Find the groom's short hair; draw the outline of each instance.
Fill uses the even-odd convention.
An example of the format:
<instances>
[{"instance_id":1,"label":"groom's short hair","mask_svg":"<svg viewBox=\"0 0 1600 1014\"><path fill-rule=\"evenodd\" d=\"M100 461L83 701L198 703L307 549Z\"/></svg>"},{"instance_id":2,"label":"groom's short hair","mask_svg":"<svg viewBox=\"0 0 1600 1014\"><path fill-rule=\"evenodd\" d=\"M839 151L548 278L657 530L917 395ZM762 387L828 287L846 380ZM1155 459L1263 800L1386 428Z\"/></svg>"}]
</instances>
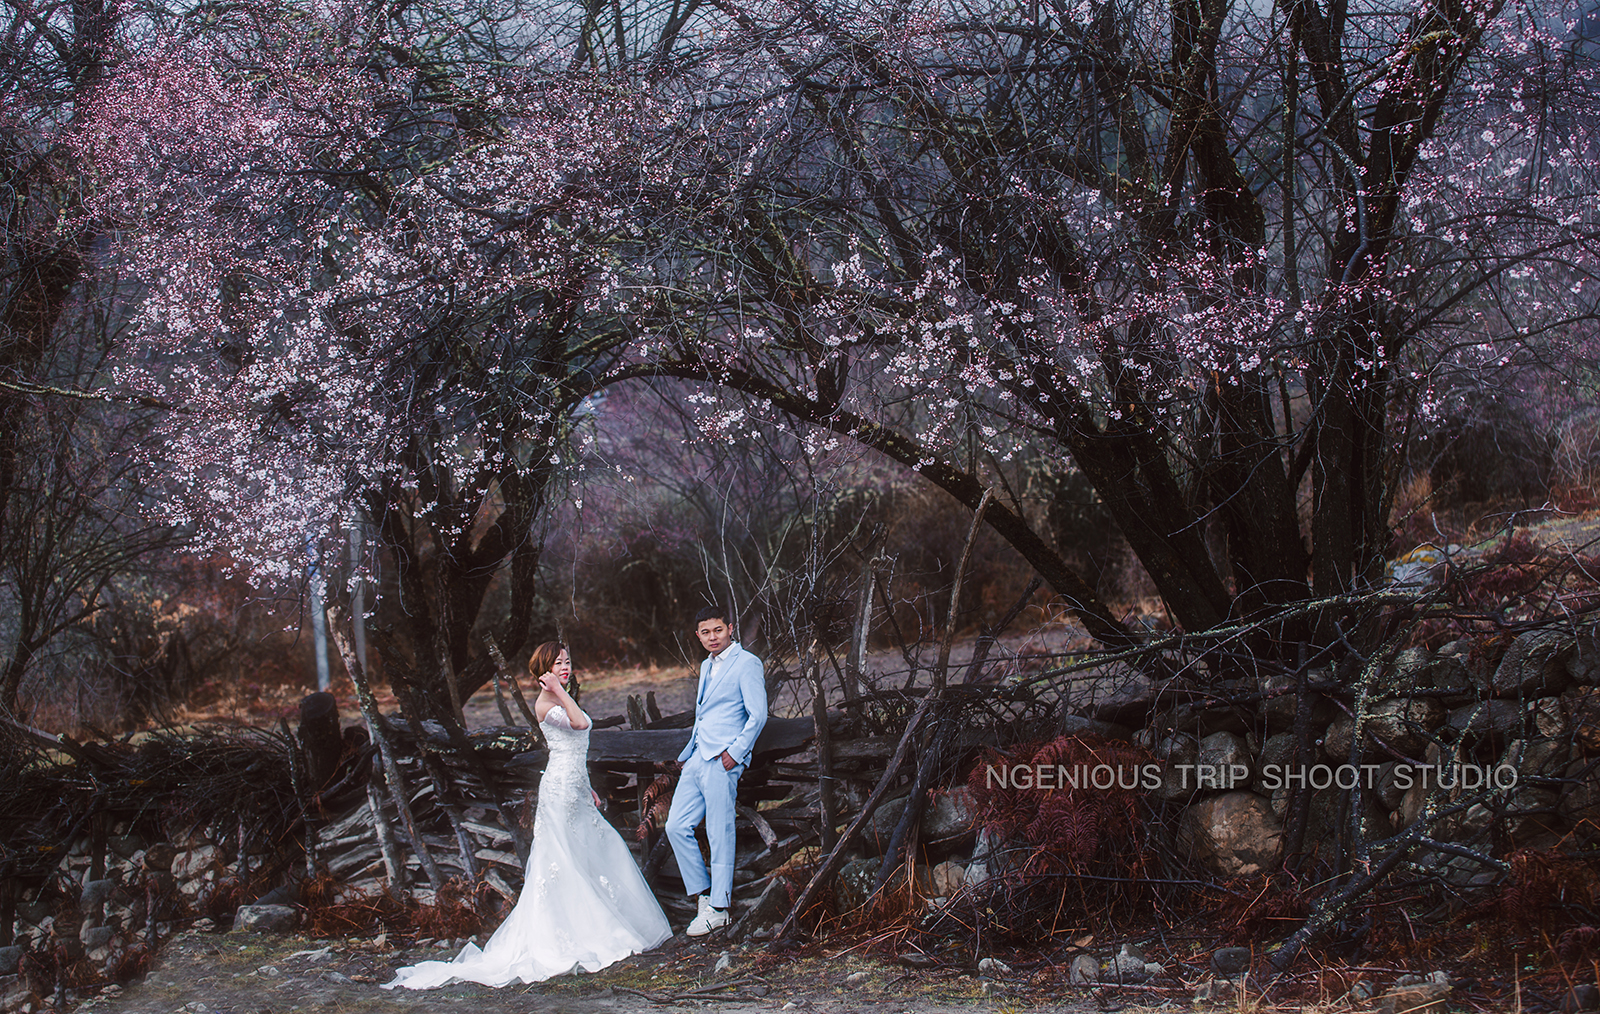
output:
<instances>
[{"instance_id":1,"label":"groom's short hair","mask_svg":"<svg viewBox=\"0 0 1600 1014\"><path fill-rule=\"evenodd\" d=\"M703 606L694 616L694 625L696 627L705 622L711 620L718 619L731 626L731 613L719 605Z\"/></svg>"}]
</instances>

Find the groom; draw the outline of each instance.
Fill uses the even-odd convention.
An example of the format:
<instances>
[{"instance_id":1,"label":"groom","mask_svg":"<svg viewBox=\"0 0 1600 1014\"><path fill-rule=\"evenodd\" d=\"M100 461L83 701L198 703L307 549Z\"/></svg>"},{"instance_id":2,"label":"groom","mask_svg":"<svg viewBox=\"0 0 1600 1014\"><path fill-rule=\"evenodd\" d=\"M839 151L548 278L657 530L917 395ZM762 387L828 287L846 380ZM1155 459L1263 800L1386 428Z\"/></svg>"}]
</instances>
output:
<instances>
[{"instance_id":1,"label":"groom","mask_svg":"<svg viewBox=\"0 0 1600 1014\"><path fill-rule=\"evenodd\" d=\"M700 895L698 913L685 932L695 938L728 925L735 852L735 800L738 780L748 764L753 746L767 719L767 700L762 661L735 642L730 613L721 607L706 607L695 616L695 633L709 656L701 665L694 721L690 740L677 760L684 762L665 827L688 895ZM709 875L695 836L695 830L704 818L712 857Z\"/></svg>"}]
</instances>

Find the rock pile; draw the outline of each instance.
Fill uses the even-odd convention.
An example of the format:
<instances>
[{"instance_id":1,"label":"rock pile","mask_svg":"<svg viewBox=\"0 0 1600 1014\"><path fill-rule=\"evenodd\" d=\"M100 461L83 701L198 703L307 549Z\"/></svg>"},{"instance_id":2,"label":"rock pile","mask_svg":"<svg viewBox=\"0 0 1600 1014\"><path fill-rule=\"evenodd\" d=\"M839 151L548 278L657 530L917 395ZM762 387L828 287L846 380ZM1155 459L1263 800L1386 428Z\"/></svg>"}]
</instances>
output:
<instances>
[{"instance_id":1,"label":"rock pile","mask_svg":"<svg viewBox=\"0 0 1600 1014\"><path fill-rule=\"evenodd\" d=\"M1150 797L1182 806L1180 840L1206 869L1220 877L1250 876L1276 866L1286 846L1285 827L1293 806L1307 806L1307 825L1299 847L1311 856L1338 844L1356 808L1368 839L1384 839L1424 823L1430 838L1479 847L1496 840L1521 849L1551 846L1572 829L1600 814L1600 627L1576 634L1536 629L1514 638L1492 668L1482 647L1460 640L1435 651L1408 648L1371 675L1363 695L1360 681L1338 684L1330 672L1309 672L1303 694L1298 681L1280 676L1223 688L1222 695L1174 685L1146 691L1146 721L1132 739L1157 757L1161 771ZM1498 876L1498 866L1464 856L1436 854L1417 859L1453 885L1487 884ZM1128 700L1113 705L1120 718L1129 717ZM1297 719L1309 732L1303 744L1294 733Z\"/></svg>"}]
</instances>

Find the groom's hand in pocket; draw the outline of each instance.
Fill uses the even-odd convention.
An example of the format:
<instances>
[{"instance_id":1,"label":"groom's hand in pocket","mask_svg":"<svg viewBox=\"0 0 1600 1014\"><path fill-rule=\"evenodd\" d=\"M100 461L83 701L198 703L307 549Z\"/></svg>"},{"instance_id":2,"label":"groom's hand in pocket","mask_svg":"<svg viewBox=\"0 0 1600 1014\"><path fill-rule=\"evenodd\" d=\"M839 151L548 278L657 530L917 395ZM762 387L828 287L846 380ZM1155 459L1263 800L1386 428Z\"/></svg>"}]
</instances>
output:
<instances>
[{"instance_id":1,"label":"groom's hand in pocket","mask_svg":"<svg viewBox=\"0 0 1600 1014\"><path fill-rule=\"evenodd\" d=\"M727 750L723 750L720 758L725 771L731 771L738 763Z\"/></svg>"}]
</instances>

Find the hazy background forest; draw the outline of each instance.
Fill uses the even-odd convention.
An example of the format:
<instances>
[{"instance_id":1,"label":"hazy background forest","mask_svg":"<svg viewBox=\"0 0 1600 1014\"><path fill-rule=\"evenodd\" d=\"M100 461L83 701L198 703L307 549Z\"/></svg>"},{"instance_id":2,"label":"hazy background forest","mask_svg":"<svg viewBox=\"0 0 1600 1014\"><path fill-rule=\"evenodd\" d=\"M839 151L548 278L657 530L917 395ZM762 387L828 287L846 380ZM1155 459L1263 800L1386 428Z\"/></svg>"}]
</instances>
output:
<instances>
[{"instance_id":1,"label":"hazy background forest","mask_svg":"<svg viewBox=\"0 0 1600 1014\"><path fill-rule=\"evenodd\" d=\"M514 654L560 632L587 665L684 662L686 617L708 600L732 603L755 649L779 662L814 644L841 646L874 587L877 643L926 641L944 628L953 565L985 490L992 495L956 625L971 634L1029 599L1013 628L1074 623L1081 648L1135 644L1146 630L1253 624L1252 657L1290 666L1346 647L1350 602L1382 584L1385 562L1420 544L1487 537L1525 509L1583 511L1596 505L1597 117L1597 11L1574 2L1000 3L486 2L156 4L65 0L11 6L0 63L5 264L0 319L0 708L54 729L156 720L194 691L311 683L310 593L370 610L371 665L442 696L486 681L485 633Z\"/></svg>"}]
</instances>

